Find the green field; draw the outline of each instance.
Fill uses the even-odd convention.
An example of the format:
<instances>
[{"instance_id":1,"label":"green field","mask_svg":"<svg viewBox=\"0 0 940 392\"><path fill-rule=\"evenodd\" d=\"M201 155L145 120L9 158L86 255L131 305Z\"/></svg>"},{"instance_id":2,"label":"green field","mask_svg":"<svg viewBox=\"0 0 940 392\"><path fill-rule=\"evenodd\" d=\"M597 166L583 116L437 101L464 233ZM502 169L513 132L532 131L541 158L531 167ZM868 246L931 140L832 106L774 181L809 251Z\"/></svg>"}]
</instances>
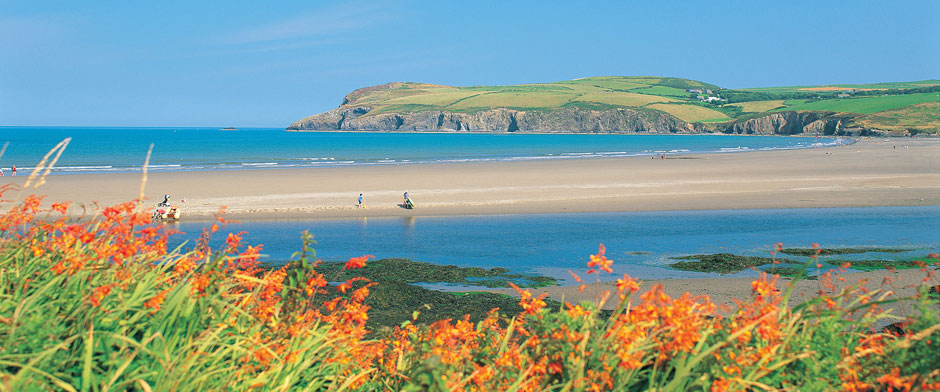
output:
<instances>
[{"instance_id":1,"label":"green field","mask_svg":"<svg viewBox=\"0 0 940 392\"><path fill-rule=\"evenodd\" d=\"M901 129L936 130L940 129L940 102L928 102L870 114L856 120L861 124L868 127L893 130Z\"/></svg>"},{"instance_id":2,"label":"green field","mask_svg":"<svg viewBox=\"0 0 940 392\"><path fill-rule=\"evenodd\" d=\"M936 93L924 93L920 94L915 94L880 96L849 98L842 98L813 101L787 101L784 107L778 108L773 111L796 110L819 111L826 111L867 114L928 102L940 102L940 94Z\"/></svg>"},{"instance_id":3,"label":"green field","mask_svg":"<svg viewBox=\"0 0 940 392\"><path fill-rule=\"evenodd\" d=\"M784 100L768 100L764 101L755 101L739 103L728 104L728 106L737 106L742 108L742 112L748 113L752 113L763 112L775 109L784 106Z\"/></svg>"},{"instance_id":4,"label":"green field","mask_svg":"<svg viewBox=\"0 0 940 392\"><path fill-rule=\"evenodd\" d=\"M836 88L840 91L850 89L906 89L933 86L940 85L940 80L922 80L924 81L902 82L892 82L865 84L834 84L815 86L794 86L772 87L748 88L740 89L742 90L769 92L783 92L812 91L809 89L815 89L829 87Z\"/></svg>"},{"instance_id":5,"label":"green field","mask_svg":"<svg viewBox=\"0 0 940 392\"><path fill-rule=\"evenodd\" d=\"M708 122L725 121L730 118L726 115L718 111L704 107L691 104L652 104L647 107L668 113L686 122Z\"/></svg>"},{"instance_id":6,"label":"green field","mask_svg":"<svg viewBox=\"0 0 940 392\"><path fill-rule=\"evenodd\" d=\"M915 129L935 132L938 128L935 106L913 106L940 102L940 80L862 84L834 84L818 86L798 86L734 89L725 89L709 83L679 78L652 76L601 76L556 82L498 86L473 86L457 87L423 83L399 82L359 89L347 95L344 105L372 107L366 116L388 113L411 113L428 111L473 112L497 108L533 111L544 111L565 108L576 108L584 110L608 110L620 108L644 108L664 112L686 122L725 123L740 117L751 118L766 113L785 111L822 111L854 114L858 125L883 129ZM697 95L716 96L724 100L710 103L699 102ZM712 94L691 94L688 89L712 90ZM848 97L837 97L851 89Z\"/></svg>"}]
</instances>

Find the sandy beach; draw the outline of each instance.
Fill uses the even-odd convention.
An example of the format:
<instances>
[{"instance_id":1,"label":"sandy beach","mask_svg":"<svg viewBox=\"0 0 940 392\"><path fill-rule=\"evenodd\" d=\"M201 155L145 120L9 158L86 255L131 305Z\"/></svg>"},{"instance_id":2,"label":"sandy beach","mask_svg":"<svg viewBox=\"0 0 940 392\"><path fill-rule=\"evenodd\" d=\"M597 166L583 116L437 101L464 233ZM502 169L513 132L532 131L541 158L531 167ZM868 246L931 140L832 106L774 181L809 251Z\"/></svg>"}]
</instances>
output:
<instances>
[{"instance_id":1,"label":"sandy beach","mask_svg":"<svg viewBox=\"0 0 940 392\"><path fill-rule=\"evenodd\" d=\"M147 206L162 200L165 193L182 206L185 219L209 219L221 206L227 206L228 216L236 219L319 218L426 215L455 215L627 211L940 205L940 139L876 139L840 147L695 155L671 155L664 159L645 157L546 160L540 161L393 165L327 168L247 170L190 172L150 172L146 186ZM103 206L135 199L139 193L141 174L117 174L50 175L43 187L28 192L48 195L47 202L73 200L72 215L88 214L96 203ZM418 206L412 211L398 206L406 190ZM27 172L17 177L3 176L1 182L25 183ZM366 208L355 207L358 194L363 192Z\"/></svg>"}]
</instances>

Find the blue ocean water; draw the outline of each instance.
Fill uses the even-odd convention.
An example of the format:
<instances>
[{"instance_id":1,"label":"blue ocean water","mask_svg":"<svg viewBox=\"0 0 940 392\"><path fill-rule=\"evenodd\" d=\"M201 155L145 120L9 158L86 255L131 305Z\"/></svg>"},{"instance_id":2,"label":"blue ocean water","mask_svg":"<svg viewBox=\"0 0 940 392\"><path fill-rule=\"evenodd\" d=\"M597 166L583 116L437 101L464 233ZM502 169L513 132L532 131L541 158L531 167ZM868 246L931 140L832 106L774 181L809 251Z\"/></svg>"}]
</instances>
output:
<instances>
[{"instance_id":1,"label":"blue ocean water","mask_svg":"<svg viewBox=\"0 0 940 392\"><path fill-rule=\"evenodd\" d=\"M475 216L266 221L248 221L230 225L216 236L215 241L220 243L228 232L246 231L246 241L263 244L264 260L275 263L286 261L301 246L300 233L306 229L315 235L317 256L325 260L345 260L350 257L371 254L379 258L398 257L433 263L485 267L503 267L515 272L542 274L562 279L570 278L567 271L584 272L590 254L597 252L599 244L604 243L616 274L628 273L643 279L718 276L668 269L672 256L726 252L743 255L768 256L775 243L782 242L785 247L809 247L813 242L825 247L906 247L911 251L898 254L870 253L838 257L894 258L923 257L932 252L940 252L940 206L923 207L887 207L597 213ZM197 236L206 223L181 223L176 227L189 234L174 238L177 244ZM751 276L757 273L749 270L737 275Z\"/></svg>"},{"instance_id":2,"label":"blue ocean water","mask_svg":"<svg viewBox=\"0 0 940 392\"><path fill-rule=\"evenodd\" d=\"M441 134L310 132L287 132L282 129L244 129L225 131L215 128L112 128L90 127L0 127L0 143L9 142L6 152L0 159L0 167L7 169L14 164L21 170L30 170L57 143L67 137L73 139L51 173L127 172L140 171L150 144L155 144L150 163L150 171L247 169L254 168L320 167L350 165L378 165L441 162L553 159L646 155L662 153L696 153L805 148L843 144L851 141L845 139L797 137L763 137L716 135L605 135L581 134Z\"/></svg>"}]
</instances>

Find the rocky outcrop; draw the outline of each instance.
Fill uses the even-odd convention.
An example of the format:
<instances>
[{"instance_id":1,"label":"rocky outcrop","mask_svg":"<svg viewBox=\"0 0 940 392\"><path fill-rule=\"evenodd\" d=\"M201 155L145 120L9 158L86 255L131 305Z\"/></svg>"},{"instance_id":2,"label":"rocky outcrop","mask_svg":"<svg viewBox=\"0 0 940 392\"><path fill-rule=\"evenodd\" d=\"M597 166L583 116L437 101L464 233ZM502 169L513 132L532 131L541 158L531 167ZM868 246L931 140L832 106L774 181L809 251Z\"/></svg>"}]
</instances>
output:
<instances>
[{"instance_id":1,"label":"rocky outcrop","mask_svg":"<svg viewBox=\"0 0 940 392\"><path fill-rule=\"evenodd\" d=\"M878 133L868 129L850 126L852 118L848 115L831 112L808 112L786 111L766 114L754 118L738 120L729 124L722 129L722 133L737 134L762 135L794 135L817 136L866 136Z\"/></svg>"},{"instance_id":2,"label":"rocky outcrop","mask_svg":"<svg viewBox=\"0 0 940 392\"><path fill-rule=\"evenodd\" d=\"M469 113L442 111L429 111L410 113L371 113L372 107L344 105L337 109L305 118L290 125L286 130L305 131L377 131L420 132L521 132L592 133L643 133L656 134L709 132L702 124L690 124L665 113L653 110L624 108L605 110L589 110L577 108L565 108L547 111L526 111L498 108Z\"/></svg>"}]
</instances>

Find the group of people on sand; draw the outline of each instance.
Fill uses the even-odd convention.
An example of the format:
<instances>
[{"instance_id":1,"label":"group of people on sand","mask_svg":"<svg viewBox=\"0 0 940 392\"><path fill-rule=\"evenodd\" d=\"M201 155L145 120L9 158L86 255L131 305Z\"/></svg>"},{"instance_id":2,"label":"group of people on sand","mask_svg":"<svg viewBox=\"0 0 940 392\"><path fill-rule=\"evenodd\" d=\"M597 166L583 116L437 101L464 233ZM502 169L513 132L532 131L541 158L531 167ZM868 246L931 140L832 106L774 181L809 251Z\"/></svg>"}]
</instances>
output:
<instances>
[{"instance_id":1,"label":"group of people on sand","mask_svg":"<svg viewBox=\"0 0 940 392\"><path fill-rule=\"evenodd\" d=\"M410 209L414 209L414 204L410 198L408 193L406 190L403 195L403 201L402 207ZM357 204L357 208L365 208L363 200L363 195L361 192L358 197Z\"/></svg>"},{"instance_id":2,"label":"group of people on sand","mask_svg":"<svg viewBox=\"0 0 940 392\"><path fill-rule=\"evenodd\" d=\"M11 170L11 174L12 176L16 176L17 172L17 169L15 165L12 165ZM0 176L4 176L4 173L2 168L0 168Z\"/></svg>"}]
</instances>

